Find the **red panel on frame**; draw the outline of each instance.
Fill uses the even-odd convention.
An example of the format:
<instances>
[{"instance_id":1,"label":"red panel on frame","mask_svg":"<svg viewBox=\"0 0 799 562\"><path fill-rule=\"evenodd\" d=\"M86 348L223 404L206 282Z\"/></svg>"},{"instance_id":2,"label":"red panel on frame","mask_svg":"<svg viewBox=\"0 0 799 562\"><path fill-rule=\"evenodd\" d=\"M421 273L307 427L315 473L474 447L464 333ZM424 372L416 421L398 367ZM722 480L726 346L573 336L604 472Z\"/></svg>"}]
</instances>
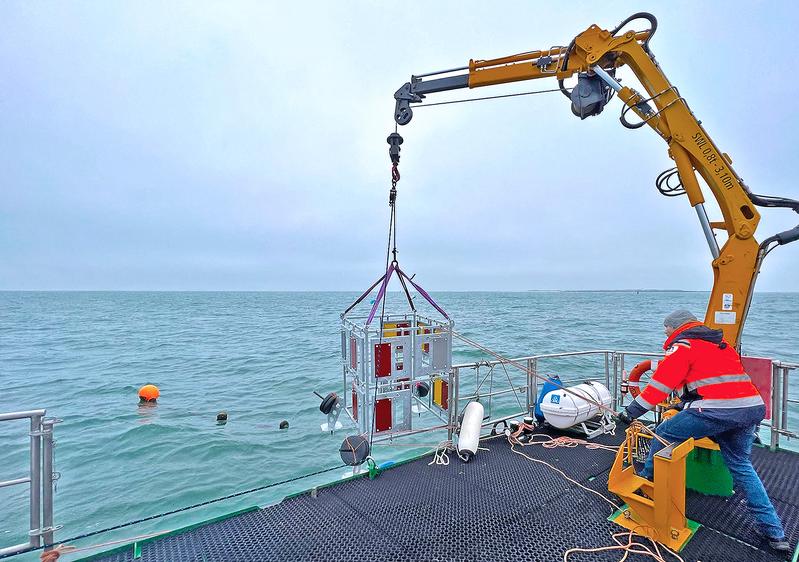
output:
<instances>
[{"instance_id":1,"label":"red panel on frame","mask_svg":"<svg viewBox=\"0 0 799 562\"><path fill-rule=\"evenodd\" d=\"M391 375L391 343L380 343L374 345L375 367L375 376L379 378Z\"/></svg>"},{"instance_id":2,"label":"red panel on frame","mask_svg":"<svg viewBox=\"0 0 799 562\"><path fill-rule=\"evenodd\" d=\"M392 426L392 400L388 398L380 399L375 402L375 431L380 432L390 430Z\"/></svg>"},{"instance_id":3,"label":"red panel on frame","mask_svg":"<svg viewBox=\"0 0 799 562\"><path fill-rule=\"evenodd\" d=\"M766 419L770 419L771 415L772 366L772 359L753 357L742 357L742 363L746 372L759 392L766 406Z\"/></svg>"},{"instance_id":4,"label":"red panel on frame","mask_svg":"<svg viewBox=\"0 0 799 562\"><path fill-rule=\"evenodd\" d=\"M352 392L352 411L353 417L357 422L358 416L358 402L357 393L355 389L353 387Z\"/></svg>"},{"instance_id":5,"label":"red panel on frame","mask_svg":"<svg viewBox=\"0 0 799 562\"><path fill-rule=\"evenodd\" d=\"M448 410L448 381L442 381L441 396L441 406L444 410Z\"/></svg>"}]
</instances>

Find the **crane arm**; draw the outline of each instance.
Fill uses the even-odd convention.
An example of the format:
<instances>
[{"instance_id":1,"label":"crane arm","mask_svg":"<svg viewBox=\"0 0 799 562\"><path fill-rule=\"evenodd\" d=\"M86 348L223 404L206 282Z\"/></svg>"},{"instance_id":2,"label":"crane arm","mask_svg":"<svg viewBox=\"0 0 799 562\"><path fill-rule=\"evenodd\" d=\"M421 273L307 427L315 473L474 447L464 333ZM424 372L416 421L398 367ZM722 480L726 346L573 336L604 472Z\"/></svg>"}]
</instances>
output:
<instances>
[{"instance_id":1,"label":"crane arm","mask_svg":"<svg viewBox=\"0 0 799 562\"><path fill-rule=\"evenodd\" d=\"M733 345L738 344L751 300L755 281L764 257L773 247L799 239L799 226L773 236L758 244L754 237L760 218L755 206L788 207L799 213L799 201L752 194L732 167L732 159L720 150L701 125L677 89L666 77L649 48L649 43L657 28L657 21L650 13L636 13L611 30L605 30L593 24L567 45L489 60L469 60L469 66L415 76L395 93L395 120L400 126L409 123L413 115L412 104L421 103L427 94L463 88L473 88L543 78L557 79L561 91L571 100L572 112L582 119L599 114L615 94L624 104L620 120L626 128L650 127L664 140L676 167L660 175L657 182L659 190L669 195L685 193L697 214L712 255L714 282L705 317L706 325L723 330L726 339ZM709 188L721 211L723 220L710 223L704 207L705 199L696 174L698 174ZM615 79L616 69L624 65L629 66L645 91L645 95ZM651 24L648 30L619 32L627 24L636 19L646 19ZM720 248L713 230L726 231L727 239ZM578 84L570 91L564 87L564 80L576 76ZM632 124L626 116L631 112L639 118ZM680 180L677 186L668 183L675 175Z\"/></svg>"}]
</instances>

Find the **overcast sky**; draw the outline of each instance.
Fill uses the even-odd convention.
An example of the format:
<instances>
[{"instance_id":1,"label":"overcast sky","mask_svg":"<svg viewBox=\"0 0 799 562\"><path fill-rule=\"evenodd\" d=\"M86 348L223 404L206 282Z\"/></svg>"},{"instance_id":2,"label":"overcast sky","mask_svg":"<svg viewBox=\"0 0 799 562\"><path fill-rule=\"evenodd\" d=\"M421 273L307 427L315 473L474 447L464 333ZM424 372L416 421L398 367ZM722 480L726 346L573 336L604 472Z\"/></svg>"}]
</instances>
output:
<instances>
[{"instance_id":1,"label":"overcast sky","mask_svg":"<svg viewBox=\"0 0 799 562\"><path fill-rule=\"evenodd\" d=\"M635 10L648 9L659 18L659 30L651 44L659 63L754 192L799 198L795 168L799 123L794 47L799 11L791 2L516 2L36 2L0 2L0 289L353 290L365 288L383 269L388 213L389 163L385 138L393 129L393 92L413 74L465 65L470 58L489 58L565 44L593 23L609 29ZM431 290L489 290L665 288L708 290L712 282L709 250L687 198L663 198L654 187L655 175L671 165L664 142L647 128L631 131L618 124L620 101L614 100L601 115L581 122L571 114L567 100L557 93L417 109L412 122L399 130L404 137L398 203L400 262ZM799 291L799 245L775 249L762 270L758 289ZM554 87L554 81L541 81L430 96L428 102ZM787 210L763 209L758 239L798 224L799 216Z\"/></svg>"}]
</instances>

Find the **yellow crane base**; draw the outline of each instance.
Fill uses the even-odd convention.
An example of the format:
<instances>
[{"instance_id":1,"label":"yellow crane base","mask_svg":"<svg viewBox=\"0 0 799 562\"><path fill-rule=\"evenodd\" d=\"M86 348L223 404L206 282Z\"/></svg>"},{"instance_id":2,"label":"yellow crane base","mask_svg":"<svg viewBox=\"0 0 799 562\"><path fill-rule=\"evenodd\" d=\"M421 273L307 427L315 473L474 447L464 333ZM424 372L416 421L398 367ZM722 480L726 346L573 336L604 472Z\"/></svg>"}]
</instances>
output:
<instances>
[{"instance_id":1,"label":"yellow crane base","mask_svg":"<svg viewBox=\"0 0 799 562\"><path fill-rule=\"evenodd\" d=\"M609 475L608 490L624 501L625 505L609 519L629 530L652 539L675 551L682 550L699 525L687 519L685 513L686 457L695 447L694 439L689 439L682 443L668 445L654 455L654 477L652 481L635 474L634 463L644 458L651 444L651 433L640 424L632 424L626 431L626 437L619 449Z\"/></svg>"}]
</instances>

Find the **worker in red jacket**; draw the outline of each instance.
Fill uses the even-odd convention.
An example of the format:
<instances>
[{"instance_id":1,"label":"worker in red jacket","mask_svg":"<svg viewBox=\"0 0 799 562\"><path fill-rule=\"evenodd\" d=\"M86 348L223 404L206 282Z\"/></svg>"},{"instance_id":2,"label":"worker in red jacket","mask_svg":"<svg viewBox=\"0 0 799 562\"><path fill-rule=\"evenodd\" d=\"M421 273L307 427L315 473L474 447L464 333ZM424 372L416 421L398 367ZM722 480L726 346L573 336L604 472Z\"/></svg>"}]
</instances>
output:
<instances>
[{"instance_id":1,"label":"worker in red jacket","mask_svg":"<svg viewBox=\"0 0 799 562\"><path fill-rule=\"evenodd\" d=\"M749 508L758 523L758 531L775 550L788 551L790 547L786 540L781 522L760 480L751 463L750 456L757 425L765 416L765 405L758 391L743 368L739 355L723 338L723 332L706 327L687 310L678 310L667 316L664 323L667 338L664 344L665 358L659 362L650 382L619 417L619 421L627 424L651 410L676 390L682 392L681 412L658 425L656 433L670 443L680 443L692 437L696 439L710 437L719 445L721 453L737 487L745 493ZM654 469L653 457L664 445L653 439L650 453L641 473L642 477L652 481Z\"/></svg>"}]
</instances>

